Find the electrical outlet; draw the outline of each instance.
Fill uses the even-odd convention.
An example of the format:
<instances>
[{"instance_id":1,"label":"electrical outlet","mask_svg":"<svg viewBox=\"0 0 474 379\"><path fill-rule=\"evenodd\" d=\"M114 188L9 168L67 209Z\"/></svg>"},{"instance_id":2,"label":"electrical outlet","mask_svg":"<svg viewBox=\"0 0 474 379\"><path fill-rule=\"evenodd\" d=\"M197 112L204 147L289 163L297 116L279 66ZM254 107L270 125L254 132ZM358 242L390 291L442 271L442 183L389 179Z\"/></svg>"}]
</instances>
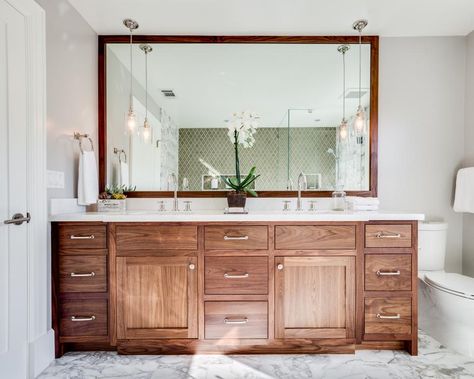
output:
<instances>
[{"instance_id":1,"label":"electrical outlet","mask_svg":"<svg viewBox=\"0 0 474 379\"><path fill-rule=\"evenodd\" d=\"M64 172L60 171L47 170L47 188L64 189L64 183L65 179L64 176Z\"/></svg>"}]
</instances>

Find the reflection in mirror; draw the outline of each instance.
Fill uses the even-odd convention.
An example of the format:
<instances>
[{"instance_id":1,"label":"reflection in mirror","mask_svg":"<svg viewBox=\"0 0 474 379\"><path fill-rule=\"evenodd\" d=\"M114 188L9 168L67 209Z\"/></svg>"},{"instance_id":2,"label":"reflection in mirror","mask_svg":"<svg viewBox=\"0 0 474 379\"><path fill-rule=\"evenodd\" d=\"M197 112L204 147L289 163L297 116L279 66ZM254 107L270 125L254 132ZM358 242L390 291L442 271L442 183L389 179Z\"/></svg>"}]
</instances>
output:
<instances>
[{"instance_id":1,"label":"reflection in mirror","mask_svg":"<svg viewBox=\"0 0 474 379\"><path fill-rule=\"evenodd\" d=\"M147 87L144 52L137 43L133 45L133 103L138 126L142 126L147 116L152 138L143 139L138 130L132 133L127 127L127 116L130 94L130 65L129 46L125 44L106 44L107 184L135 185L140 191L160 191L169 189L169 178L172 173L178 174L180 190L201 191L227 190L221 177L235 174L233 145L228 137L227 123L234 113L247 110L256 112L260 117L253 147L240 149L241 171L246 174L255 165L260 176L253 186L258 191L295 189L298 176L302 171L307 177L307 189L317 191L333 191L338 183L345 190L369 190L369 130L361 136L351 131L345 141L338 139L337 129L342 117L342 101L345 97L347 124L352 125L359 102L359 50L357 45L351 45L346 55L346 91L342 91L342 63L337 44L150 44L152 52L148 54L148 92ZM370 115L370 44L362 44L361 103L367 116ZM370 119L366 128L370 130Z\"/></svg>"}]
</instances>

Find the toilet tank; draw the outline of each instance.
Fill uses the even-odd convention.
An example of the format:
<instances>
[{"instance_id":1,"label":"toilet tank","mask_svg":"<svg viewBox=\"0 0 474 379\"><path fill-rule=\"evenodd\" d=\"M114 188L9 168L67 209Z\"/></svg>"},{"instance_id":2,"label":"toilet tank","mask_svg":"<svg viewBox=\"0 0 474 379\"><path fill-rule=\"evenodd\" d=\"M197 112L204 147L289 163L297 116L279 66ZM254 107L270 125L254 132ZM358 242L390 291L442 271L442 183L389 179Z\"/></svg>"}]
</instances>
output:
<instances>
[{"instance_id":1,"label":"toilet tank","mask_svg":"<svg viewBox=\"0 0 474 379\"><path fill-rule=\"evenodd\" d=\"M420 222L418 229L418 271L433 271L444 270L446 251L447 230L448 226L447 223L439 222Z\"/></svg>"}]
</instances>

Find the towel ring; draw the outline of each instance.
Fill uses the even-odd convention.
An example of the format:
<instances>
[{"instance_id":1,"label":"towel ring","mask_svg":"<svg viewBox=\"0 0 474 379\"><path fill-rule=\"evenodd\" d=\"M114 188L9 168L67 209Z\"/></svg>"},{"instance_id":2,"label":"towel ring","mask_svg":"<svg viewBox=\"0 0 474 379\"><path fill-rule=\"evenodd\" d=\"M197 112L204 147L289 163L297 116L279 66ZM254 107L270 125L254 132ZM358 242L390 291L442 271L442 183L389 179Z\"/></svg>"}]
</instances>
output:
<instances>
[{"instance_id":1,"label":"towel ring","mask_svg":"<svg viewBox=\"0 0 474 379\"><path fill-rule=\"evenodd\" d=\"M82 152L86 151L83 148L82 143L82 139L88 139L90 143L90 146L91 150L89 151L94 151L93 141L92 140L88 134L82 134L75 132L74 135L74 139L78 140L79 141L79 145L81 152Z\"/></svg>"},{"instance_id":2,"label":"towel ring","mask_svg":"<svg viewBox=\"0 0 474 379\"><path fill-rule=\"evenodd\" d=\"M123 149L114 148L114 154L118 154L118 158L120 163L127 163L127 156L125 150ZM122 162L122 154L124 158Z\"/></svg>"}]
</instances>

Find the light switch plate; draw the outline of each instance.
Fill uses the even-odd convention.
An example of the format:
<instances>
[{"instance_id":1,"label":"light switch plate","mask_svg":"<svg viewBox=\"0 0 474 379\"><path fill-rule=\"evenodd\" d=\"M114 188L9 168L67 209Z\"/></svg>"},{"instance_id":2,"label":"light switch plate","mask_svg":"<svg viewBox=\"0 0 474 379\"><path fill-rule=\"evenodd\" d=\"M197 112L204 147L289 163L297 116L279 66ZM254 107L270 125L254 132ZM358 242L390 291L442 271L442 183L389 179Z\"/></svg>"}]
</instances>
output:
<instances>
[{"instance_id":1,"label":"light switch plate","mask_svg":"<svg viewBox=\"0 0 474 379\"><path fill-rule=\"evenodd\" d=\"M64 176L64 172L60 171L47 170L47 188L64 189L64 183L65 179Z\"/></svg>"}]
</instances>

